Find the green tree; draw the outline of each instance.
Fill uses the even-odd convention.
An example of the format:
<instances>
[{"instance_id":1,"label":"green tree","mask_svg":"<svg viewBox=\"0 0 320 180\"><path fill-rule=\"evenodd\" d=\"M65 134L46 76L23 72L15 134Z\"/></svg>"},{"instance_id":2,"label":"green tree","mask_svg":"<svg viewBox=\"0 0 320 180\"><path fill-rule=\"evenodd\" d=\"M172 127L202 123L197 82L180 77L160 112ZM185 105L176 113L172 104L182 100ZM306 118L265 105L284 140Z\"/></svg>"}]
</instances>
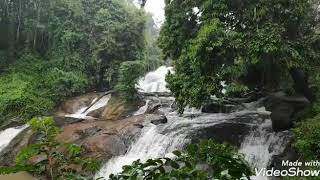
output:
<instances>
[{"instance_id":1,"label":"green tree","mask_svg":"<svg viewBox=\"0 0 320 180\"><path fill-rule=\"evenodd\" d=\"M120 64L128 59L133 61L144 59L145 53L145 12L134 5L131 1L122 0L8 0L1 0L0 5L0 93L0 122L15 117L25 120L40 115L46 114L67 97L78 95L89 90L104 90L114 87L118 78L118 71Z\"/></svg>"},{"instance_id":2,"label":"green tree","mask_svg":"<svg viewBox=\"0 0 320 180\"><path fill-rule=\"evenodd\" d=\"M136 85L139 79L143 74L144 73L143 69L144 67L142 63L138 61L128 61L122 63L119 70L119 79L117 84L116 87L117 92L121 95L128 101L136 100L138 97L138 92L136 88Z\"/></svg>"},{"instance_id":3,"label":"green tree","mask_svg":"<svg viewBox=\"0 0 320 180\"><path fill-rule=\"evenodd\" d=\"M236 89L258 88L270 90L279 89L282 78L288 80L290 75L295 84L295 90L312 100L313 96L308 86L307 74L313 68L318 67L319 49L319 35L315 30L317 23L316 10L312 1L294 0L265 0L257 1L249 0L243 1L219 0L215 1L209 0L194 1L190 0L175 0L166 2L166 20L160 34L160 45L165 56L174 60L176 71L167 78L170 90L174 93L181 113L185 106L189 105L198 108L209 100L212 95L223 97L221 81L225 82L228 89Z\"/></svg>"},{"instance_id":4,"label":"green tree","mask_svg":"<svg viewBox=\"0 0 320 180\"><path fill-rule=\"evenodd\" d=\"M145 54L144 59L146 71L149 72L154 70L161 66L164 62L162 56L162 52L157 43L157 42L159 35L160 30L155 23L153 18L151 14L148 13L146 18L145 33Z\"/></svg>"}]
</instances>

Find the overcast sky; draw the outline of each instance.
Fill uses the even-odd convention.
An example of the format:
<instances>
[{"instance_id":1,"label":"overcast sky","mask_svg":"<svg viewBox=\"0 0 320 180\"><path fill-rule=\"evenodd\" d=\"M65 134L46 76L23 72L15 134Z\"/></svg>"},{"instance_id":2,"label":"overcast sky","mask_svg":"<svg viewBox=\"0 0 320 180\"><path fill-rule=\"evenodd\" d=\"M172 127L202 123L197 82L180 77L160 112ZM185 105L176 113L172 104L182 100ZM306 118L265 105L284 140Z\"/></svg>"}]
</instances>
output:
<instances>
[{"instance_id":1,"label":"overcast sky","mask_svg":"<svg viewBox=\"0 0 320 180\"><path fill-rule=\"evenodd\" d=\"M148 12L152 13L155 21L158 27L160 27L162 23L163 23L165 18L164 17L164 9L165 5L164 0L147 0L147 2L145 6L145 10Z\"/></svg>"}]
</instances>

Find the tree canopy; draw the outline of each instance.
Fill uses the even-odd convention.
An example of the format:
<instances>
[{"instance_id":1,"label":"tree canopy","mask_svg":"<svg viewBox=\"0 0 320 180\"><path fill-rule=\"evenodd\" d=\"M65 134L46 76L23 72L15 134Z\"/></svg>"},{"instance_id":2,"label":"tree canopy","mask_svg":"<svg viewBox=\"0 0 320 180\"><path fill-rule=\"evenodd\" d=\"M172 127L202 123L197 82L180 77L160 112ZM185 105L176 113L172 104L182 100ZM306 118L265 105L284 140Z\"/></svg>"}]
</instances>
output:
<instances>
[{"instance_id":1,"label":"tree canopy","mask_svg":"<svg viewBox=\"0 0 320 180\"><path fill-rule=\"evenodd\" d=\"M129 0L2 0L0 4L0 71L1 75L0 80L0 119L8 119L8 117L30 118L36 115L44 114L58 103L67 97L83 93L89 90L104 90L114 87L118 78L118 69L122 62L139 60L144 61L151 67L150 63L157 63L151 60L145 60L160 55L154 45L157 34L146 33L154 31L150 17L141 9L137 7ZM147 44L150 48L145 48ZM148 26L146 23L148 17ZM152 53L155 48L156 52Z\"/></svg>"},{"instance_id":2,"label":"tree canopy","mask_svg":"<svg viewBox=\"0 0 320 180\"><path fill-rule=\"evenodd\" d=\"M281 88L281 78L287 78L290 74L294 83L306 85L306 74L313 71L319 67L319 34L316 30L317 26L317 8L313 1L297 0L235 0L202 0L198 1L186 0L166 0L166 20L161 31L160 45L166 58L173 58L176 70L175 74L169 75L167 79L170 89L176 97L180 111L187 105L199 108L214 95L219 97L223 95L225 89L227 94L232 94L239 91L257 88L272 90ZM308 96L309 90L307 86L295 90ZM298 76L299 72L303 77Z\"/></svg>"}]
</instances>

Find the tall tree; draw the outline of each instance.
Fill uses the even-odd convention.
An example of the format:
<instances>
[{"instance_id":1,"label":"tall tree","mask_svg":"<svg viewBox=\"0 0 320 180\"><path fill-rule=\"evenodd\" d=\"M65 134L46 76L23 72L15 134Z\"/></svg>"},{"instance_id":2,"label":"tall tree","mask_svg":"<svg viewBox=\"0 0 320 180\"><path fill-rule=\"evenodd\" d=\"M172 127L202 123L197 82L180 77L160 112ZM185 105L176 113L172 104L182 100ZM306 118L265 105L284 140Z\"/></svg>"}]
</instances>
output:
<instances>
[{"instance_id":1,"label":"tall tree","mask_svg":"<svg viewBox=\"0 0 320 180\"><path fill-rule=\"evenodd\" d=\"M161 31L160 44L166 57L172 58L175 62L176 73L168 76L169 87L176 97L181 113L186 105L200 108L212 95L223 96L223 81L227 86L227 93L236 89L246 89L245 84L252 88L266 88L273 91L278 88L282 77L291 74L296 86L297 91L312 99L312 95L309 89L306 75L311 68L318 67L319 49L319 35L315 30L317 24L316 19L316 11L312 2L303 0L219 0L202 0L198 1L186 0L166 0L166 21Z\"/></svg>"}]
</instances>

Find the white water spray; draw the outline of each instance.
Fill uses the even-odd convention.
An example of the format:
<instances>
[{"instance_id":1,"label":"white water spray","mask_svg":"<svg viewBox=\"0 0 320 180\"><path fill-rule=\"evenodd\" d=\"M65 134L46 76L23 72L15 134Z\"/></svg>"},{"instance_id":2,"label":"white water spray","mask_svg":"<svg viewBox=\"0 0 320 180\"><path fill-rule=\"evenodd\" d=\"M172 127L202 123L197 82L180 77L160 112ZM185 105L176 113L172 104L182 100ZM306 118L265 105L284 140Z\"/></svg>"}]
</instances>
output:
<instances>
[{"instance_id":1,"label":"white water spray","mask_svg":"<svg viewBox=\"0 0 320 180\"><path fill-rule=\"evenodd\" d=\"M166 87L166 83L165 79L166 75L170 72L173 73L173 67L160 66L157 70L153 72L149 72L144 78L140 79L139 84L138 82L137 88L139 88L141 92L170 92Z\"/></svg>"}]
</instances>

